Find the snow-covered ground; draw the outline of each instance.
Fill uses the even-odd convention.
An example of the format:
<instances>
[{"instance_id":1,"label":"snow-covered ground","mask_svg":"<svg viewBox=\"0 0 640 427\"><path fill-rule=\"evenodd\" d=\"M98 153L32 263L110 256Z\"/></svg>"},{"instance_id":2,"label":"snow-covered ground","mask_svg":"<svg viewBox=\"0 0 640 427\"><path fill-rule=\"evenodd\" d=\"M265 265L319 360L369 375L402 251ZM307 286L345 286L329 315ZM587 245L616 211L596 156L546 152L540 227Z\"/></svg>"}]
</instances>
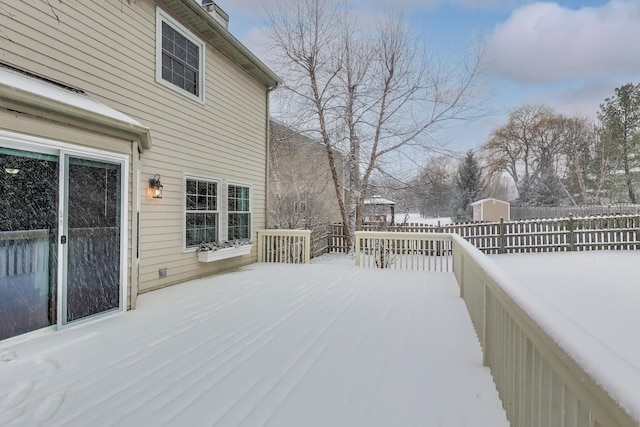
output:
<instances>
[{"instance_id":1,"label":"snow-covered ground","mask_svg":"<svg viewBox=\"0 0 640 427\"><path fill-rule=\"evenodd\" d=\"M394 220L396 224L408 223L415 224L419 224L436 226L441 225L451 224L452 222L451 218L447 217L435 218L423 218L417 213L398 213L394 215Z\"/></svg>"},{"instance_id":2,"label":"snow-covered ground","mask_svg":"<svg viewBox=\"0 0 640 427\"><path fill-rule=\"evenodd\" d=\"M452 274L356 268L333 261L327 264L295 265L255 264L238 271L206 278L142 295L136 310L50 334L0 350L0 426L22 426L362 426L507 427L507 422L488 369L482 367L480 347Z\"/></svg>"},{"instance_id":3,"label":"snow-covered ground","mask_svg":"<svg viewBox=\"0 0 640 427\"><path fill-rule=\"evenodd\" d=\"M544 319L559 318L561 322L547 322L545 327L558 342L568 351L632 414L640 420L640 251L591 251L589 252L515 254L490 256L495 262L520 284L545 302L552 311L545 309L536 314Z\"/></svg>"}]
</instances>

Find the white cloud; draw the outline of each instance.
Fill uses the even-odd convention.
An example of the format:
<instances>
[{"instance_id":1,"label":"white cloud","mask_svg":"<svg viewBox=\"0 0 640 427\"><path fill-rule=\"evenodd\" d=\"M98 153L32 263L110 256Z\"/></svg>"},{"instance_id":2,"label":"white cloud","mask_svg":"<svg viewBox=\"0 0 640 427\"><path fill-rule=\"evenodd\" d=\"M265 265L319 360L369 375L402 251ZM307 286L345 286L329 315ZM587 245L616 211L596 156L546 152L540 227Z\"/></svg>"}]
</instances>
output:
<instances>
[{"instance_id":1,"label":"white cloud","mask_svg":"<svg viewBox=\"0 0 640 427\"><path fill-rule=\"evenodd\" d=\"M631 80L622 78L623 79L596 79L577 84L569 85L563 89L551 88L541 90L535 98L533 102L546 104L552 106L557 112L572 116L578 116L596 120L600 105L606 98L614 95L615 89L629 82Z\"/></svg>"},{"instance_id":2,"label":"white cloud","mask_svg":"<svg viewBox=\"0 0 640 427\"><path fill-rule=\"evenodd\" d=\"M505 23L496 26L488 41L488 56L493 70L499 74L513 80L528 83L557 82L580 78L606 77L613 75L640 73L640 20L640 3L636 0L613 0L599 8L586 7L578 10L572 10L553 3L536 3L519 7Z\"/></svg>"}]
</instances>

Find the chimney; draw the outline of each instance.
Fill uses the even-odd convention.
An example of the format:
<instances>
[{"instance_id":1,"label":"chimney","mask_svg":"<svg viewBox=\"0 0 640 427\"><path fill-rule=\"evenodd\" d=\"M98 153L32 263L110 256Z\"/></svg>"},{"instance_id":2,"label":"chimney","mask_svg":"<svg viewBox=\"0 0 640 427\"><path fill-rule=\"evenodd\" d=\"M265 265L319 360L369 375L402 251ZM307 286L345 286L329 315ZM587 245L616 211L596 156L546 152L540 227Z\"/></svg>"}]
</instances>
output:
<instances>
[{"instance_id":1,"label":"chimney","mask_svg":"<svg viewBox=\"0 0 640 427\"><path fill-rule=\"evenodd\" d=\"M228 30L229 17L227 13L221 8L212 0L202 0L202 7L216 20L220 23Z\"/></svg>"}]
</instances>

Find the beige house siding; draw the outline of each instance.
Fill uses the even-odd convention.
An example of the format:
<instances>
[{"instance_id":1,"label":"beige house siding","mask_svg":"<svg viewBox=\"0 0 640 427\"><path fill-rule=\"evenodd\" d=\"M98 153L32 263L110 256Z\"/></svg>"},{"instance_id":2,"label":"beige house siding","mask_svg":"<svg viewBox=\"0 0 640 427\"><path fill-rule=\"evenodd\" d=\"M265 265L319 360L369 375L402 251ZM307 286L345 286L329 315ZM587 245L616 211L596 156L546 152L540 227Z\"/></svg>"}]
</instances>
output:
<instances>
[{"instance_id":1,"label":"beige house siding","mask_svg":"<svg viewBox=\"0 0 640 427\"><path fill-rule=\"evenodd\" d=\"M331 223L342 221L336 195L335 188L325 146L322 142L314 140L277 122L271 122L269 177L269 226L314 228L320 224L325 226ZM342 183L344 175L344 160L340 151L334 150L334 159L338 178ZM306 213L295 212L294 202L304 201L308 204Z\"/></svg>"},{"instance_id":2,"label":"beige house siding","mask_svg":"<svg viewBox=\"0 0 640 427\"><path fill-rule=\"evenodd\" d=\"M207 44L206 54L205 105L156 82L156 1L144 0L129 3L119 0L106 0L98 2L73 1L52 2L50 7L45 1L5 2L0 18L0 24L3 49L0 62L79 88L105 104L130 116L151 129L153 148L141 153L140 187L141 191L139 290L143 292L255 261L255 249L251 256L204 264L198 262L196 253L183 251L184 196L183 191L184 174L189 173L221 179L220 219L226 218L226 184L227 180L252 185L252 232L265 227L266 123L267 88L227 57ZM164 186L164 199L158 200L146 197L148 180L158 173ZM136 216L133 184L129 190L132 221ZM64 140L74 142L78 139L71 133L59 136ZM167 268L167 277L160 280L158 273L159 268ZM86 135L80 144L91 144L92 136ZM136 177L136 163L131 162L130 173ZM135 267L135 258L130 256L130 264ZM110 144L103 148L111 150Z\"/></svg>"},{"instance_id":3,"label":"beige house siding","mask_svg":"<svg viewBox=\"0 0 640 427\"><path fill-rule=\"evenodd\" d=\"M129 170L126 184L127 192L127 199L130 213L135 203L135 190L132 184L135 170L132 166L133 148L131 141L113 138L88 131L18 113L0 109L0 121L2 130L24 135L42 138L59 142L75 144L80 146L103 151L107 146L109 151L127 155L129 163ZM136 233L135 222L130 214L127 219L127 259L131 261L135 245ZM127 266L127 305L131 305L132 291L137 285L137 276L132 269L132 264L130 261Z\"/></svg>"}]
</instances>

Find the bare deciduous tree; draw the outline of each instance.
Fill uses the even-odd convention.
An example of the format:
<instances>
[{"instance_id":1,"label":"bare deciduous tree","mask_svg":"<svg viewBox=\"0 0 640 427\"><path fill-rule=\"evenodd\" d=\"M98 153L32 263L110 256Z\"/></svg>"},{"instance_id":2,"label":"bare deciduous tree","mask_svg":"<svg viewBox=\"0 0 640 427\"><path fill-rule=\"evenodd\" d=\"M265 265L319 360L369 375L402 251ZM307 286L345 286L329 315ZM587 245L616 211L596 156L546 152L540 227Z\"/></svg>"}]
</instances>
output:
<instances>
[{"instance_id":1,"label":"bare deciduous tree","mask_svg":"<svg viewBox=\"0 0 640 427\"><path fill-rule=\"evenodd\" d=\"M565 142L564 147L564 153L566 160L566 179L570 188L578 195L580 203L584 205L591 204L598 204L605 185L612 172L613 148L606 138L601 138L601 130L596 128L587 118L565 118L564 125Z\"/></svg>"},{"instance_id":2,"label":"bare deciduous tree","mask_svg":"<svg viewBox=\"0 0 640 427\"><path fill-rule=\"evenodd\" d=\"M535 180L540 171L542 164L548 159L552 159L563 148L563 118L555 113L549 107L542 105L524 105L511 112L507 123L493 132L490 139L482 148L489 174L493 175L505 172L511 176L516 186L524 176L530 180Z\"/></svg>"},{"instance_id":3,"label":"bare deciduous tree","mask_svg":"<svg viewBox=\"0 0 640 427\"><path fill-rule=\"evenodd\" d=\"M321 144L278 123L272 122L270 128L271 133L269 149L269 203L268 222L271 226L287 229L303 228L318 232L325 230L330 223L337 220L336 216L335 199L332 195L329 169L324 166L324 157L323 148ZM342 158L337 159L339 169L341 168Z\"/></svg>"},{"instance_id":4,"label":"bare deciduous tree","mask_svg":"<svg viewBox=\"0 0 640 427\"><path fill-rule=\"evenodd\" d=\"M429 148L433 146L432 131L444 121L461 118L470 113L475 113L472 89L479 70L479 53L461 70L449 70L439 65L413 36L406 24L398 17L386 17L372 30L361 29L350 12L334 1L302 0L291 5L272 8L268 20L273 50L279 54L278 72L284 77L289 107L294 110L298 123L305 122L308 129L316 131L325 147L343 223L348 224L346 237L350 244L353 233L361 224L366 190L372 173L384 157L403 149ZM344 187L335 164L334 149L346 152L347 176Z\"/></svg>"},{"instance_id":5,"label":"bare deciduous tree","mask_svg":"<svg viewBox=\"0 0 640 427\"><path fill-rule=\"evenodd\" d=\"M636 85L629 83L615 89L614 97L605 99L604 103L600 106L599 118L602 128L602 138L609 141L609 146L615 147L616 159L624 174L630 203L636 203L636 189L632 177L632 172L640 163L638 159L640 155L640 84Z\"/></svg>"}]
</instances>

